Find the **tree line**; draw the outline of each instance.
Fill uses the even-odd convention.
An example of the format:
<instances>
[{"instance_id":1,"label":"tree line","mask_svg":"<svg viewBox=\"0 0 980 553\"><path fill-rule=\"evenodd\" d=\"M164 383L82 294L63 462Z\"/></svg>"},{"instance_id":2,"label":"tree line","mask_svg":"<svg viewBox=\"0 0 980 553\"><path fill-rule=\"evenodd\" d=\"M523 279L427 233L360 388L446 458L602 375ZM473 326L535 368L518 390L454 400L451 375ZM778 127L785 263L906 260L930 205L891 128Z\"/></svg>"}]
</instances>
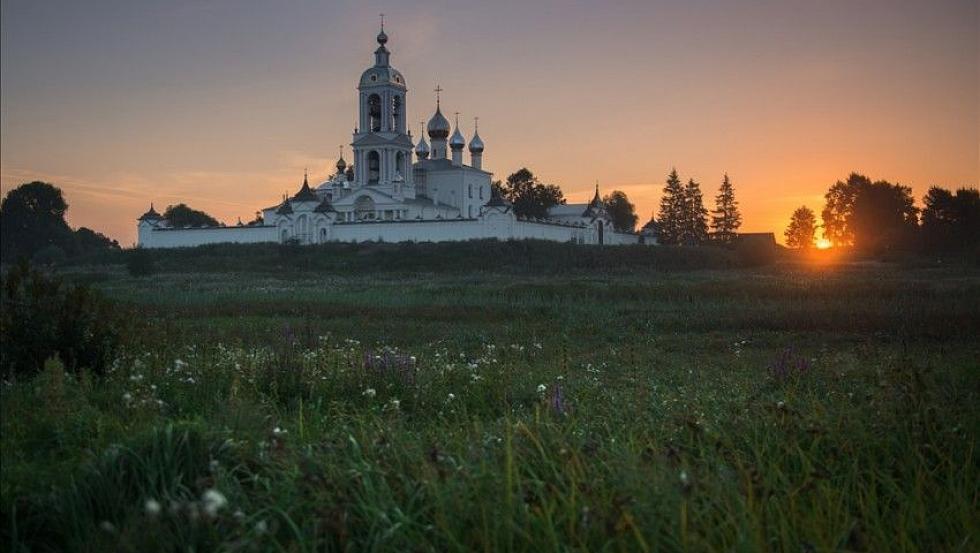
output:
<instances>
[{"instance_id":1,"label":"tree line","mask_svg":"<svg viewBox=\"0 0 980 553\"><path fill-rule=\"evenodd\" d=\"M823 237L836 247L852 247L858 251L871 254L899 250L921 250L931 252L943 252L975 250L980 244L980 194L976 188L961 188L955 191L937 186L931 187L923 198L923 209L917 207L910 187L881 180L874 181L859 173L852 173L844 180L838 181L830 187L825 195L825 204L821 213L822 225L818 224L815 212L806 206L795 209L785 234L788 247L806 249L815 246L817 230L822 228Z\"/></svg>"}]
</instances>

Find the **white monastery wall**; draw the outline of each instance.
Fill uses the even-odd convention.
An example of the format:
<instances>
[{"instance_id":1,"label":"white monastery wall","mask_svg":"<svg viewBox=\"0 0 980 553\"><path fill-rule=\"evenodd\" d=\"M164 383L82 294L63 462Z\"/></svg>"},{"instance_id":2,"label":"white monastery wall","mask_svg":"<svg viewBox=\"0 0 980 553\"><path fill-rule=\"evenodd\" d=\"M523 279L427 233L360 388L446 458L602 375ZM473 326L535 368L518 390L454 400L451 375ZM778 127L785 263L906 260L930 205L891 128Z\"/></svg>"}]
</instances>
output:
<instances>
[{"instance_id":1,"label":"white monastery wall","mask_svg":"<svg viewBox=\"0 0 980 553\"><path fill-rule=\"evenodd\" d=\"M155 229L139 228L139 246L146 248L167 248L194 247L199 245L221 243L249 243L278 242L277 229L273 226L238 226L234 227L220 227L177 229Z\"/></svg>"},{"instance_id":2,"label":"white monastery wall","mask_svg":"<svg viewBox=\"0 0 980 553\"><path fill-rule=\"evenodd\" d=\"M590 244L599 244L598 233L594 227L581 227L516 220L509 214L497 214L489 213L480 219L338 223L331 224L325 241L342 242L427 242L460 241L494 238L502 240L515 239L533 239ZM279 229L274 226L253 226L186 229L156 229L140 228L139 244L142 248L177 248L219 243L241 243L282 242ZM605 230L602 243L610 245L639 243L639 235L617 233Z\"/></svg>"}]
</instances>

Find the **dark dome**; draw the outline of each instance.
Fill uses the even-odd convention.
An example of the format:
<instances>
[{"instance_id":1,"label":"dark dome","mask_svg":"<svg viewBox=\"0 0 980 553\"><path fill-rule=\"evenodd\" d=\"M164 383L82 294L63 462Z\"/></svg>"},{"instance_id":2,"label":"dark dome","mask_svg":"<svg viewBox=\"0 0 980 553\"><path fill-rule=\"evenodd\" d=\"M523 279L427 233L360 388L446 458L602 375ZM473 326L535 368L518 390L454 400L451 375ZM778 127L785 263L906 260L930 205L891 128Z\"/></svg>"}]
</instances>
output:
<instances>
[{"instance_id":1,"label":"dark dome","mask_svg":"<svg viewBox=\"0 0 980 553\"><path fill-rule=\"evenodd\" d=\"M451 129L449 121L443 116L439 107L437 107L437 111L429 121L427 127L428 134L431 139L438 139L445 140L449 135Z\"/></svg>"}]
</instances>

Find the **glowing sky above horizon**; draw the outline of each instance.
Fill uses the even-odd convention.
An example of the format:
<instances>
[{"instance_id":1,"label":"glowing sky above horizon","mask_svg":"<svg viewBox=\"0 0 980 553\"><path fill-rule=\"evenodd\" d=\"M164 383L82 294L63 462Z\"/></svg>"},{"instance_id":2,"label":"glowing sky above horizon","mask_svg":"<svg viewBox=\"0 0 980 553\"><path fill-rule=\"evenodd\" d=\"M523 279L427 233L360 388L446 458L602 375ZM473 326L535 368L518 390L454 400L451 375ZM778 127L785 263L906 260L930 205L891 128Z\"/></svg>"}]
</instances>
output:
<instances>
[{"instance_id":1,"label":"glowing sky above horizon","mask_svg":"<svg viewBox=\"0 0 980 553\"><path fill-rule=\"evenodd\" d=\"M597 178L604 192L623 189L636 204L642 225L656 208L665 176L672 167L701 183L709 210L724 172L731 176L743 214L743 231L775 231L779 240L793 210L805 204L819 213L826 188L852 171L911 186L919 201L929 186L976 187L980 178L978 12L976 0L901 1L897 0L600 2L542 1L345 2L270 2L221 0L190 2L42 2L3 0L0 26L0 193L33 179L53 182L66 193L72 226L88 226L130 245L135 241L135 219L149 207L185 202L231 224L297 190L307 166L312 181L322 181L333 170L339 144L349 144L355 117L357 78L373 61L379 12L384 11L393 65L406 75L412 131L433 112L435 84L443 86L443 112L459 111L464 135L472 136L472 116L480 116L480 133L486 144L484 166L501 178L526 165L545 182L559 184L570 201L588 201Z\"/></svg>"}]
</instances>

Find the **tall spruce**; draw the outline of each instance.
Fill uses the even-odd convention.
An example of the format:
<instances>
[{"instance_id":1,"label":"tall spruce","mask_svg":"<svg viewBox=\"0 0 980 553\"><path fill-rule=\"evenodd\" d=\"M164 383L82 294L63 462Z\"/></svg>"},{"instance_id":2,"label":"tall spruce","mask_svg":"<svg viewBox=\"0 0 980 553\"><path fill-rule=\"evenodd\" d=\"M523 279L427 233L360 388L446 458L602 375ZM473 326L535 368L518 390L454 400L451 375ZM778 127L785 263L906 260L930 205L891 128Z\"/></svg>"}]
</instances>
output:
<instances>
[{"instance_id":1,"label":"tall spruce","mask_svg":"<svg viewBox=\"0 0 980 553\"><path fill-rule=\"evenodd\" d=\"M737 230L741 224L741 216L735 196L734 189L726 172L720 186L718 195L714 198L716 206L712 213L711 222L712 238L723 243L731 243L737 235Z\"/></svg>"},{"instance_id":2,"label":"tall spruce","mask_svg":"<svg viewBox=\"0 0 980 553\"><path fill-rule=\"evenodd\" d=\"M684 189L676 169L672 169L667 178L660 201L660 207L658 217L660 228L659 243L666 245L675 245L680 243L684 224L685 202Z\"/></svg>"},{"instance_id":3,"label":"tall spruce","mask_svg":"<svg viewBox=\"0 0 980 553\"><path fill-rule=\"evenodd\" d=\"M708 211L704 206L702 193L699 184L693 179L689 179L683 193L684 200L683 204L684 208L683 217L684 225L682 233L682 243L686 245L695 245L703 243L708 237L708 226L707 221Z\"/></svg>"}]
</instances>

